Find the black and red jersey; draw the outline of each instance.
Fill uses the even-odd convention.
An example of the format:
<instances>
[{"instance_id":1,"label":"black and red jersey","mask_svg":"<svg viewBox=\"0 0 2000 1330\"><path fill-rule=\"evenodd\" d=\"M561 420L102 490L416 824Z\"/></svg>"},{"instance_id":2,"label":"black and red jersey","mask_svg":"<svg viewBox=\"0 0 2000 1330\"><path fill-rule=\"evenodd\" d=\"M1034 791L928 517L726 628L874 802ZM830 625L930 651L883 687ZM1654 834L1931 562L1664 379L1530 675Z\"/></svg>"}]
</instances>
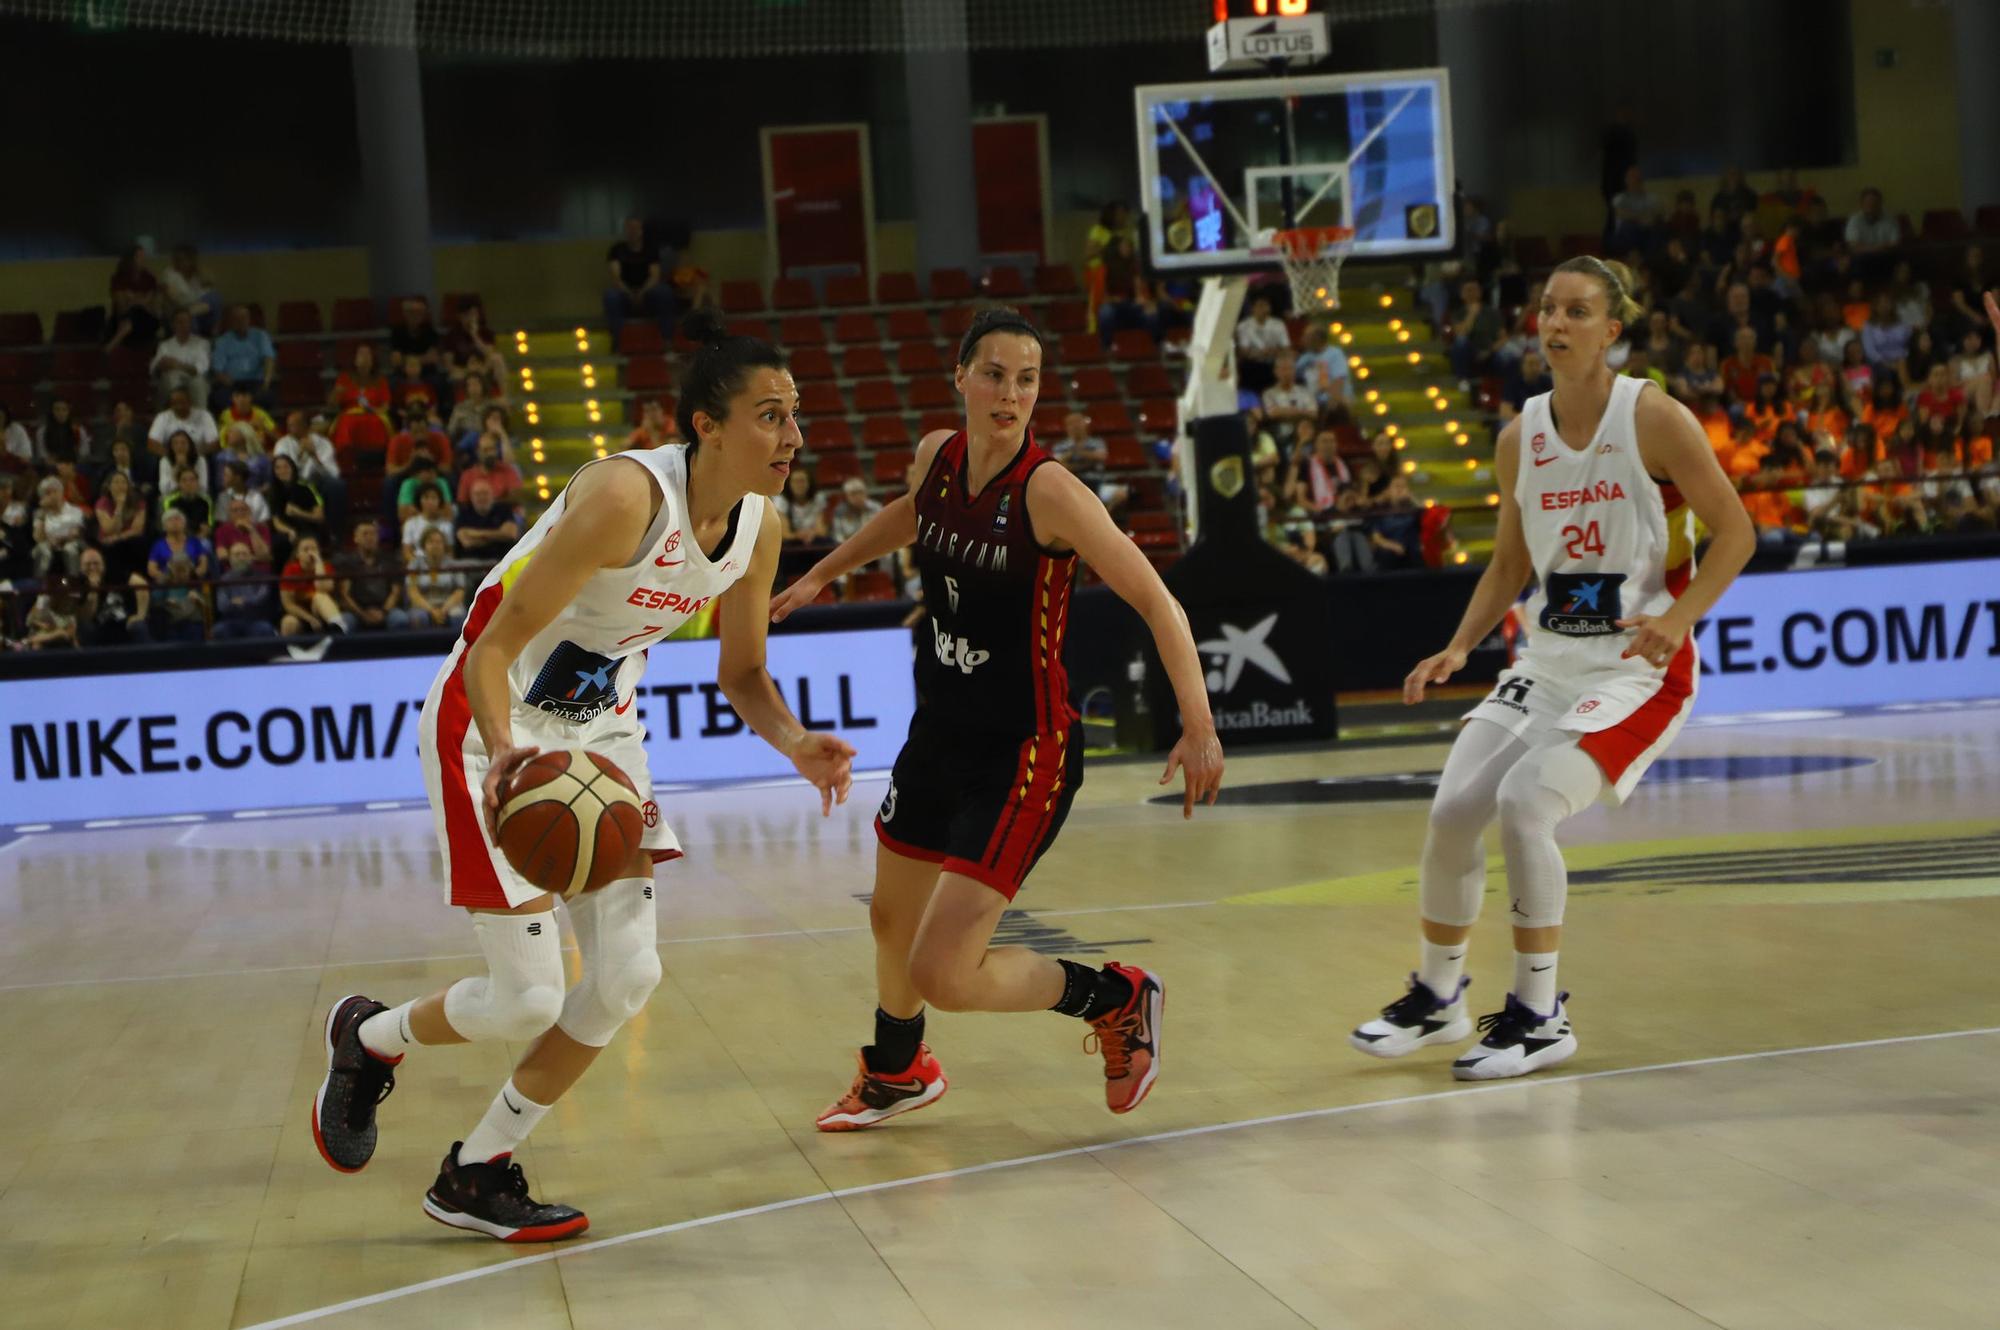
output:
<instances>
[{"instance_id":1,"label":"black and red jersey","mask_svg":"<svg viewBox=\"0 0 2000 1330\"><path fill-rule=\"evenodd\" d=\"M968 441L962 430L941 445L914 496L917 533L914 552L929 616L931 643L917 651L916 681L919 709L931 719L951 725L1018 735L1065 732L1075 719L1062 652L1077 561L1074 552L1047 551L1037 543L1027 512L1027 486L1034 469L1053 460L1028 433L1015 456L976 497L968 492Z\"/></svg>"}]
</instances>

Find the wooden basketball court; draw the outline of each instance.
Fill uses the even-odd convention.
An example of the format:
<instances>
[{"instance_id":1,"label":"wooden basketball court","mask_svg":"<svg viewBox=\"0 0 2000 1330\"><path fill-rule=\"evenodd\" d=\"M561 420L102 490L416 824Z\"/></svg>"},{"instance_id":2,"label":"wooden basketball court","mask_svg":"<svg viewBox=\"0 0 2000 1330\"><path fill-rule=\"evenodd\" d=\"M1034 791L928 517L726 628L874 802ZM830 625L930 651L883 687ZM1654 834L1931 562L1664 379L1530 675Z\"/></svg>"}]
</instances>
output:
<instances>
[{"instance_id":1,"label":"wooden basketball court","mask_svg":"<svg viewBox=\"0 0 2000 1330\"><path fill-rule=\"evenodd\" d=\"M2000 1288L2000 996L1992 978L2000 889L2000 704L1692 727L1672 750L1680 779L1648 783L1625 811L1591 810L1568 828L1575 882L1562 969L1583 1051L1559 1072L1471 1089L1451 1080L1445 1049L1386 1064L1350 1051L1345 1031L1399 993L1414 956L1414 871L1426 808L1422 783L1390 779L1440 767L1442 741L1231 758L1231 789L1299 783L1198 815L1147 804L1156 766L1096 764L1062 839L1025 890L1007 935L1063 955L1128 957L1162 973L1170 991L1160 1086L1136 1115L1110 1117L1080 1023L1053 1016L932 1015L929 1038L953 1080L941 1104L879 1131L825 1137L811 1119L846 1083L873 1006L868 891L879 778L827 823L801 787L710 788L662 797L691 854L662 872L663 987L522 1153L536 1192L588 1210L591 1232L560 1248L510 1248L431 1225L417 1204L445 1149L475 1122L516 1051L495 1044L412 1053L382 1114L382 1148L363 1174L334 1174L314 1151L307 1118L327 1003L357 990L393 1002L451 981L477 964L465 919L440 902L428 813L251 817L25 834L0 849L0 1300L8 1327L447 1326L971 1326L1992 1327ZM1473 1006L1496 1008L1510 974L1503 910L1475 933Z\"/></svg>"}]
</instances>

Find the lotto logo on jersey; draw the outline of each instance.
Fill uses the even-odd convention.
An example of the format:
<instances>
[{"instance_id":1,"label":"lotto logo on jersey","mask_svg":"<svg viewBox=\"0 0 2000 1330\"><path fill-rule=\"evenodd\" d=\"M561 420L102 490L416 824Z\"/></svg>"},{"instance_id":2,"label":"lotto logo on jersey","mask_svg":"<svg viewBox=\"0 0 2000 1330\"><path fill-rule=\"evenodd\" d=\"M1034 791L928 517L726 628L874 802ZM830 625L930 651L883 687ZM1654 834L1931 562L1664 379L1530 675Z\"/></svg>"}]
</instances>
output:
<instances>
[{"instance_id":1,"label":"lotto logo on jersey","mask_svg":"<svg viewBox=\"0 0 2000 1330\"><path fill-rule=\"evenodd\" d=\"M714 597L685 597L676 592L664 591L657 588L641 587L634 590L628 597L626 603L640 609L661 610L692 616L700 612Z\"/></svg>"},{"instance_id":2,"label":"lotto logo on jersey","mask_svg":"<svg viewBox=\"0 0 2000 1330\"><path fill-rule=\"evenodd\" d=\"M1596 484L1572 489L1545 491L1540 494L1540 508L1544 511L1556 511L1596 503L1625 500L1627 496L1620 482L1599 480Z\"/></svg>"},{"instance_id":3,"label":"lotto logo on jersey","mask_svg":"<svg viewBox=\"0 0 2000 1330\"><path fill-rule=\"evenodd\" d=\"M938 661L947 668L955 667L968 676L980 665L990 659L990 651L974 648L965 638L946 633L934 618L932 622L934 647Z\"/></svg>"}]
</instances>

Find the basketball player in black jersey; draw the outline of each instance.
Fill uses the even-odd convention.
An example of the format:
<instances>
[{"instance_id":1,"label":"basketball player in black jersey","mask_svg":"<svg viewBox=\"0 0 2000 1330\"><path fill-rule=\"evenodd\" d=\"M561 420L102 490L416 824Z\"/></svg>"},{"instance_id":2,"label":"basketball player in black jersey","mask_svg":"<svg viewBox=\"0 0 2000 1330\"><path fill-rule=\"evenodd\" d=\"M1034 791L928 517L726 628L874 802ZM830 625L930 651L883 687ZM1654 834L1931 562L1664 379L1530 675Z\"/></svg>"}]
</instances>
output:
<instances>
[{"instance_id":1,"label":"basketball player in black jersey","mask_svg":"<svg viewBox=\"0 0 2000 1330\"><path fill-rule=\"evenodd\" d=\"M1090 1022L1105 1065L1107 1105L1122 1114L1143 1101L1158 1071L1163 988L1157 975L1115 961L1100 970L1019 947L989 947L995 925L1060 829L1081 782L1083 743L1061 656L1079 556L1146 619L1175 692L1184 724L1160 782L1184 772L1184 816L1218 792L1224 763L1186 616L1142 553L1113 523L1099 498L1035 443L1028 427L1039 389L1043 345L1035 327L1012 309L982 311L962 340L954 379L968 409L965 429L927 435L909 472L914 484L771 603L774 623L848 572L914 543L930 625L930 644L916 656L917 711L875 824L879 843L871 921L877 945L877 1028L850 1091L817 1118L822 1131L854 1130L936 1101L948 1086L941 1067L922 1042L925 1002L948 1011L1055 1011Z\"/></svg>"}]
</instances>

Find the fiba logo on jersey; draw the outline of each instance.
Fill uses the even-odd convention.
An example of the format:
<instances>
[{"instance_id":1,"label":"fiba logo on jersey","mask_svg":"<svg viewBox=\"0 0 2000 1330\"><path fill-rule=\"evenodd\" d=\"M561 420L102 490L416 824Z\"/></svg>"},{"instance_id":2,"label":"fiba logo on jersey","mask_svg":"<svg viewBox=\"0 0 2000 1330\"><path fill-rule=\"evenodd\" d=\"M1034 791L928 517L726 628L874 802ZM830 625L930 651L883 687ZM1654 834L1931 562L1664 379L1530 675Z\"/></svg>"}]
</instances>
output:
<instances>
[{"instance_id":1,"label":"fiba logo on jersey","mask_svg":"<svg viewBox=\"0 0 2000 1330\"><path fill-rule=\"evenodd\" d=\"M641 806L642 823L648 828L656 827L660 820L660 810L656 801L648 800Z\"/></svg>"},{"instance_id":2,"label":"fiba logo on jersey","mask_svg":"<svg viewBox=\"0 0 2000 1330\"><path fill-rule=\"evenodd\" d=\"M1532 452L1539 455L1544 451L1547 445L1547 435L1542 432L1536 432L1531 441L1531 448Z\"/></svg>"},{"instance_id":3,"label":"fiba logo on jersey","mask_svg":"<svg viewBox=\"0 0 2000 1330\"><path fill-rule=\"evenodd\" d=\"M995 518L991 529L994 535L1004 534L1007 528L1011 501L1011 493L1002 493L999 499Z\"/></svg>"},{"instance_id":4,"label":"fiba logo on jersey","mask_svg":"<svg viewBox=\"0 0 2000 1330\"><path fill-rule=\"evenodd\" d=\"M661 554L655 559L655 565L661 567L675 566L685 559L669 559L677 551L681 538L682 533L680 529L675 529L666 539Z\"/></svg>"}]
</instances>

